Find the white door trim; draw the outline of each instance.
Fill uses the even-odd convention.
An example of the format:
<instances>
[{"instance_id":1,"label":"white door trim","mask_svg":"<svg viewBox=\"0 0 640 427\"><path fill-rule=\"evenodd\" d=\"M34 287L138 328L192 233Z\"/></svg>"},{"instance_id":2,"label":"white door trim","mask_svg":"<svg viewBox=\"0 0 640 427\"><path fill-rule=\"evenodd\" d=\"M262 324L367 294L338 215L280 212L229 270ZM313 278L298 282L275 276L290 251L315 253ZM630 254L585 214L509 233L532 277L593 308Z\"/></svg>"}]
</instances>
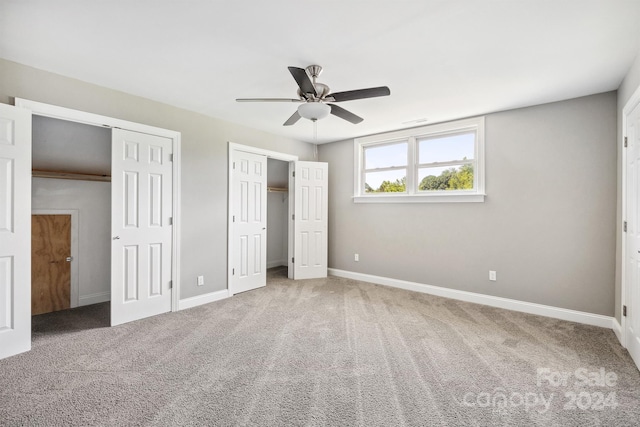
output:
<instances>
[{"instance_id":1,"label":"white door trim","mask_svg":"<svg viewBox=\"0 0 640 427\"><path fill-rule=\"evenodd\" d=\"M72 259L71 266L70 300L70 308L74 308L80 306L79 299L79 266L80 260L78 247L79 243L79 224L78 220L79 211L76 209L32 209L32 215L71 215L71 247L70 251Z\"/></svg>"},{"instance_id":2,"label":"white door trim","mask_svg":"<svg viewBox=\"0 0 640 427\"><path fill-rule=\"evenodd\" d=\"M227 278L227 288L229 295L233 295L232 290L233 260L231 255L233 250L232 244L233 228L232 215L233 217L233 175L233 164L234 158L233 153L236 151L246 152L259 155L263 155L267 157L288 162L297 162L298 156L278 152L259 148L235 143L228 141L228 197L227 201L228 209L228 235L227 259L228 263ZM293 255L293 234L289 231L288 254L289 261ZM288 215L289 229L291 231L293 225L291 217L293 206L292 198L289 196L289 213ZM266 253L264 253L265 261L266 266Z\"/></svg>"},{"instance_id":3,"label":"white door trim","mask_svg":"<svg viewBox=\"0 0 640 427\"><path fill-rule=\"evenodd\" d=\"M628 304L628 299L626 281L627 274L626 251L626 242L627 236L623 225L626 220L627 198L627 187L626 183L627 173L627 169L626 165L627 157L626 151L624 145L624 140L626 135L627 123L627 117L640 102L640 85L634 92L623 108L622 113L622 129L620 142L622 153L622 183L621 232L621 262L622 266L621 271L621 283L620 302L621 320L620 324L623 332L621 335L621 343L623 347L627 347L626 317L622 315L622 307Z\"/></svg>"},{"instance_id":4,"label":"white door trim","mask_svg":"<svg viewBox=\"0 0 640 427\"><path fill-rule=\"evenodd\" d=\"M180 217L180 199L181 194L180 179L181 147L181 133L179 132L114 118L34 101L19 98L15 98L15 105L31 110L32 114L107 128L118 128L170 138L173 142L173 201L172 260L172 282L173 286L172 299L172 311L177 311L179 307L180 287Z\"/></svg>"}]
</instances>

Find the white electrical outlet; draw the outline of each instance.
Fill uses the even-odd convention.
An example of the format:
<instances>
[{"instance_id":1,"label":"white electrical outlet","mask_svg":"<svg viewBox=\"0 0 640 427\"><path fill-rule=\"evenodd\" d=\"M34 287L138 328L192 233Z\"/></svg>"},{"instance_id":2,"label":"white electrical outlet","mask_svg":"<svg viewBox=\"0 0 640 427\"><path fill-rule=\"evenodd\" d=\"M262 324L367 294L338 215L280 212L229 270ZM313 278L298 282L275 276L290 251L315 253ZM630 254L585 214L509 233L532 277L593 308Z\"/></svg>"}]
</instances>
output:
<instances>
[{"instance_id":1,"label":"white electrical outlet","mask_svg":"<svg viewBox=\"0 0 640 427\"><path fill-rule=\"evenodd\" d=\"M359 260L359 255L360 254L356 253L354 255L354 261L358 262Z\"/></svg>"},{"instance_id":2,"label":"white electrical outlet","mask_svg":"<svg viewBox=\"0 0 640 427\"><path fill-rule=\"evenodd\" d=\"M497 279L497 275L496 271L490 270L489 273L489 280L492 281L496 281Z\"/></svg>"},{"instance_id":3,"label":"white electrical outlet","mask_svg":"<svg viewBox=\"0 0 640 427\"><path fill-rule=\"evenodd\" d=\"M203 286L204 284L204 276L198 276L197 279L197 285L199 286Z\"/></svg>"}]
</instances>

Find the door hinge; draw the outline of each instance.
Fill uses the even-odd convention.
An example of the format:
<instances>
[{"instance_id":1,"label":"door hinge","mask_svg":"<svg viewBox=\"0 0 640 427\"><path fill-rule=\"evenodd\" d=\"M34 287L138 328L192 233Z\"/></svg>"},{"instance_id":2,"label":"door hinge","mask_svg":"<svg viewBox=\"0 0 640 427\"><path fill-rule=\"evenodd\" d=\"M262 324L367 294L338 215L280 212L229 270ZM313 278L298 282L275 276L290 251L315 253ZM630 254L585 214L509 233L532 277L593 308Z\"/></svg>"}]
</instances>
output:
<instances>
[{"instance_id":1,"label":"door hinge","mask_svg":"<svg viewBox=\"0 0 640 427\"><path fill-rule=\"evenodd\" d=\"M169 225L173 225L173 218L171 217L168 218L168 223Z\"/></svg>"},{"instance_id":2,"label":"door hinge","mask_svg":"<svg viewBox=\"0 0 640 427\"><path fill-rule=\"evenodd\" d=\"M232 222L235 222L235 215L233 215L232 218Z\"/></svg>"},{"instance_id":3,"label":"door hinge","mask_svg":"<svg viewBox=\"0 0 640 427\"><path fill-rule=\"evenodd\" d=\"M290 262L294 263L295 261L294 257L292 257L292 261Z\"/></svg>"},{"instance_id":4,"label":"door hinge","mask_svg":"<svg viewBox=\"0 0 640 427\"><path fill-rule=\"evenodd\" d=\"M169 281L169 289L172 289L173 288L173 284L172 281Z\"/></svg>"},{"instance_id":5,"label":"door hinge","mask_svg":"<svg viewBox=\"0 0 640 427\"><path fill-rule=\"evenodd\" d=\"M236 162L232 162L232 166L233 164L232 168L235 169L236 167Z\"/></svg>"},{"instance_id":6,"label":"door hinge","mask_svg":"<svg viewBox=\"0 0 640 427\"><path fill-rule=\"evenodd\" d=\"M174 155L173 154L169 154L169 162L173 162L174 158Z\"/></svg>"},{"instance_id":7,"label":"door hinge","mask_svg":"<svg viewBox=\"0 0 640 427\"><path fill-rule=\"evenodd\" d=\"M294 172L293 170L292 175L295 179L295 171Z\"/></svg>"},{"instance_id":8,"label":"door hinge","mask_svg":"<svg viewBox=\"0 0 640 427\"><path fill-rule=\"evenodd\" d=\"M235 275L235 268L233 268L232 271L232 275Z\"/></svg>"},{"instance_id":9,"label":"door hinge","mask_svg":"<svg viewBox=\"0 0 640 427\"><path fill-rule=\"evenodd\" d=\"M626 232L627 232L627 221L624 221L623 226L623 231Z\"/></svg>"},{"instance_id":10,"label":"door hinge","mask_svg":"<svg viewBox=\"0 0 640 427\"><path fill-rule=\"evenodd\" d=\"M626 148L628 145L628 140L626 135L624 138L624 147Z\"/></svg>"},{"instance_id":11,"label":"door hinge","mask_svg":"<svg viewBox=\"0 0 640 427\"><path fill-rule=\"evenodd\" d=\"M627 315L627 306L625 305L624 304L622 313L623 317L626 317Z\"/></svg>"},{"instance_id":12,"label":"door hinge","mask_svg":"<svg viewBox=\"0 0 640 427\"><path fill-rule=\"evenodd\" d=\"M292 214L292 220L295 220L295 214Z\"/></svg>"}]
</instances>

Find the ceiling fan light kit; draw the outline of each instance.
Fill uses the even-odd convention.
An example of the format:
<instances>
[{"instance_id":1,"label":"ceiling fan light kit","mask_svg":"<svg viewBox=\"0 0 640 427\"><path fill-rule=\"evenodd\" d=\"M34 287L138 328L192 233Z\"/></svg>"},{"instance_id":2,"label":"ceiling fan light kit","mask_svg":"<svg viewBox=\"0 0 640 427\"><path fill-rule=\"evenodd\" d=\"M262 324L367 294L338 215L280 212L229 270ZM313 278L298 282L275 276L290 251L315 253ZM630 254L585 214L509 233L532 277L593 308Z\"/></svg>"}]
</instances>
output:
<instances>
[{"instance_id":1,"label":"ceiling fan light kit","mask_svg":"<svg viewBox=\"0 0 640 427\"><path fill-rule=\"evenodd\" d=\"M341 102L390 95L390 90L386 86L340 92L332 93L327 85L315 81L322 71L322 67L318 65L311 65L304 69L297 67L287 67L298 86L298 99L282 98L237 98L237 102L303 102L283 126L289 126L295 124L301 117L315 122L326 117L331 114L355 124L362 122L362 118L337 105L327 102Z\"/></svg>"},{"instance_id":2,"label":"ceiling fan light kit","mask_svg":"<svg viewBox=\"0 0 640 427\"><path fill-rule=\"evenodd\" d=\"M319 102L310 102L302 104L298 107L298 112L301 117L307 119L314 121L322 119L328 116L331 112L331 108L329 105Z\"/></svg>"}]
</instances>

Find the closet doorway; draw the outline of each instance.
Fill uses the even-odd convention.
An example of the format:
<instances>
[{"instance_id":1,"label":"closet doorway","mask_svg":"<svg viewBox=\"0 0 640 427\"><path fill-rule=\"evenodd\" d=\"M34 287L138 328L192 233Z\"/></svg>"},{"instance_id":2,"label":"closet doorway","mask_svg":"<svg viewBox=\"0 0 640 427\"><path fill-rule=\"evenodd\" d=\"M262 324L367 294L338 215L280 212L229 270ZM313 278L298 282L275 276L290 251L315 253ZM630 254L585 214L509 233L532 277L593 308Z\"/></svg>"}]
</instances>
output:
<instances>
[{"instance_id":1,"label":"closet doorway","mask_svg":"<svg viewBox=\"0 0 640 427\"><path fill-rule=\"evenodd\" d=\"M93 217L100 216L108 225L102 233L95 229L85 230L83 219L88 215L80 214L79 246L82 246L83 236L90 236L92 245L104 245L109 251L99 259L90 261L92 265L108 266L107 272L99 277L109 280L109 288L83 295L83 285L79 284L79 305L89 305L95 302L110 300L110 325L113 326L178 309L180 259L179 255L180 155L180 132L17 98L16 107L30 110L30 116L59 120L66 124L85 126L96 132L105 131L105 155L94 163L86 151L82 156L82 166L95 168L73 171L48 169L41 175L33 174L39 178L66 179L70 182L97 182L110 185L102 186L107 197L100 198L107 203ZM14 204L20 206L32 196L30 191ZM28 133L28 147L30 158L32 149L32 133ZM97 147L89 148L86 140L82 142L93 153L102 150ZM97 191L87 191L86 197L98 196ZM72 151L66 149L61 155L68 157ZM96 164L105 166L103 170L96 170ZM45 160L50 161L52 155L50 151ZM66 197L67 193L63 192L57 199ZM80 281L84 269L80 268Z\"/></svg>"},{"instance_id":2,"label":"closet doorway","mask_svg":"<svg viewBox=\"0 0 640 427\"><path fill-rule=\"evenodd\" d=\"M180 256L179 222L180 216L180 133L174 131L19 98L15 98L15 106L0 104L0 196L4 208L0 218L0 230L4 230L0 254L0 293L7 302L0 307L0 359L30 350L31 346L31 226L32 192L37 199L39 188L33 188L32 118L38 116L103 128L111 133L111 168L117 177L110 192L109 207L103 211L112 219L106 240L110 247L110 322L112 326L178 309ZM67 172L59 170L55 179L62 179ZM87 234L97 241L101 238L91 231ZM48 192L45 187L39 194L46 196ZM159 237L149 244L151 235ZM67 149L62 155L71 154Z\"/></svg>"},{"instance_id":3,"label":"closet doorway","mask_svg":"<svg viewBox=\"0 0 640 427\"><path fill-rule=\"evenodd\" d=\"M273 185L287 185L287 195L284 201L287 208L287 254L286 261L288 278L293 280L327 277L328 163L301 161L296 156L229 142L229 156L228 273L228 293L232 295L266 286L268 250L267 252L268 204L269 193L268 176L269 160L284 162L288 173L285 183ZM281 245L272 243L274 248L270 265L281 264ZM271 220L276 222L276 230L280 229L280 214L271 214ZM271 193L284 193L285 187L273 187ZM276 231L273 235L275 241L281 240L282 232ZM271 162L272 167L281 168L280 164Z\"/></svg>"},{"instance_id":4,"label":"closet doorway","mask_svg":"<svg viewBox=\"0 0 640 427\"><path fill-rule=\"evenodd\" d=\"M289 162L268 157L267 162L267 254L266 265L268 272L267 280L277 272L278 277L288 277L289 226Z\"/></svg>"},{"instance_id":5,"label":"closet doorway","mask_svg":"<svg viewBox=\"0 0 640 427\"><path fill-rule=\"evenodd\" d=\"M111 210L110 206L111 182L111 129L47 117L33 115L32 122L32 233L31 239L32 272L32 315L110 301L110 240Z\"/></svg>"}]
</instances>

